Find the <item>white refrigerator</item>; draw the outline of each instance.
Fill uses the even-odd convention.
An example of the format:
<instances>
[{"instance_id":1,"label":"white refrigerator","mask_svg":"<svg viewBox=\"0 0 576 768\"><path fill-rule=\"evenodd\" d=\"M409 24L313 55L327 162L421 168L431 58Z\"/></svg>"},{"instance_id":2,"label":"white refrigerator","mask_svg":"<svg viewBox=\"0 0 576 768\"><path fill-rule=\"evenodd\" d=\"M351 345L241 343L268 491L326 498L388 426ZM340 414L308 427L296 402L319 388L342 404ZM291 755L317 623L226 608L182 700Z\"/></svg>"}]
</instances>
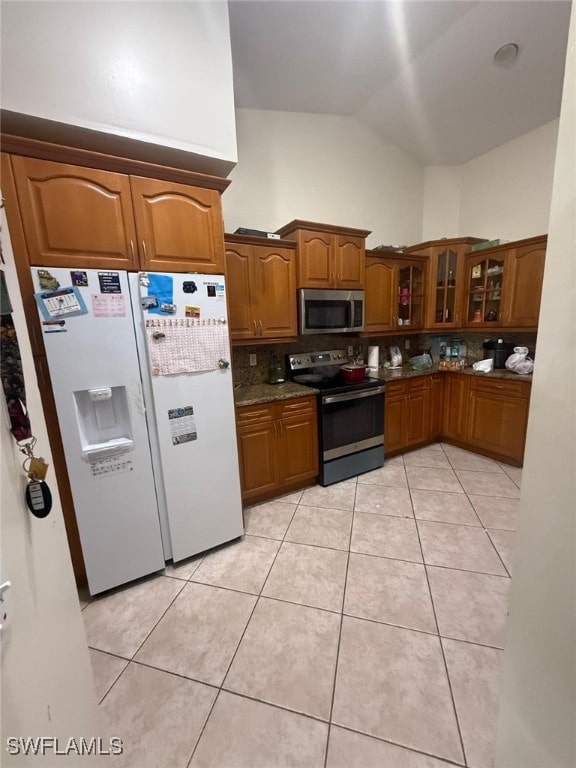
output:
<instances>
[{"instance_id":1,"label":"white refrigerator","mask_svg":"<svg viewBox=\"0 0 576 768\"><path fill-rule=\"evenodd\" d=\"M163 568L167 559L178 561L243 535L243 527L224 276L189 273L130 273L112 270L33 267L32 275L90 591L93 595Z\"/></svg>"}]
</instances>

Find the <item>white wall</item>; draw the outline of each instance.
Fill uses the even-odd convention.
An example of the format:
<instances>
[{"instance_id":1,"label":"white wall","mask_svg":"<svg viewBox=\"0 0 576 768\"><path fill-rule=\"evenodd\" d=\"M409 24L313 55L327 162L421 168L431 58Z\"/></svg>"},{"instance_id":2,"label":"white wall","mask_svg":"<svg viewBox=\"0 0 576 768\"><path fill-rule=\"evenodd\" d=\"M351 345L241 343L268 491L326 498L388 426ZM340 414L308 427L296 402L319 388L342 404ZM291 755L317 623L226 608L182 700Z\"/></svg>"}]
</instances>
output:
<instances>
[{"instance_id":1,"label":"white wall","mask_svg":"<svg viewBox=\"0 0 576 768\"><path fill-rule=\"evenodd\" d=\"M106 737L100 729L94 685L51 457L49 444L4 212L1 211L0 225L6 276L23 363L28 407L34 434L38 438L37 455L44 456L51 466L47 476L54 503L50 517L36 520L27 510L24 500L25 476L21 467L23 459L9 431L9 423L4 398L0 397L1 469L1 577L12 582L8 597L12 606L12 623L2 634L2 719L1 763L6 766L62 765L63 758L40 759L10 756L5 751L7 737L25 737L56 736L65 745L70 737ZM67 764L85 764L83 759L73 757Z\"/></svg>"},{"instance_id":2,"label":"white wall","mask_svg":"<svg viewBox=\"0 0 576 768\"><path fill-rule=\"evenodd\" d=\"M548 224L558 125L556 120L515 139L461 166L460 179L460 234L512 240L544 234L548 229Z\"/></svg>"},{"instance_id":3,"label":"white wall","mask_svg":"<svg viewBox=\"0 0 576 768\"><path fill-rule=\"evenodd\" d=\"M353 118L340 116L241 109L236 114L238 149L238 164L230 175L232 184L222 197L226 232L233 232L238 226L274 230L296 218L373 230L367 244L411 244L421 239L424 168L401 150L391 145L384 145L372 131Z\"/></svg>"},{"instance_id":4,"label":"white wall","mask_svg":"<svg viewBox=\"0 0 576 768\"><path fill-rule=\"evenodd\" d=\"M422 241L432 240L444 237L456 237L461 234L460 230L461 166L427 166L425 170L424 185L424 199L422 237ZM469 235L475 236L473 232Z\"/></svg>"},{"instance_id":5,"label":"white wall","mask_svg":"<svg viewBox=\"0 0 576 768\"><path fill-rule=\"evenodd\" d=\"M457 166L429 166L425 168L422 241L444 237L469 236L515 240L547 233L558 125L556 120L507 143L465 164Z\"/></svg>"},{"instance_id":6,"label":"white wall","mask_svg":"<svg viewBox=\"0 0 576 768\"><path fill-rule=\"evenodd\" d=\"M547 251L537 349L538 362L534 374L522 489L520 526L518 534L503 670L503 680L496 760L498 768L572 768L576 763L576 360L576 145L576 6L573 6L553 187Z\"/></svg>"},{"instance_id":7,"label":"white wall","mask_svg":"<svg viewBox=\"0 0 576 768\"><path fill-rule=\"evenodd\" d=\"M232 161L236 161L236 147L232 67L227 3L197 0L188 2L2 2L2 105L4 109L120 136Z\"/></svg>"}]
</instances>

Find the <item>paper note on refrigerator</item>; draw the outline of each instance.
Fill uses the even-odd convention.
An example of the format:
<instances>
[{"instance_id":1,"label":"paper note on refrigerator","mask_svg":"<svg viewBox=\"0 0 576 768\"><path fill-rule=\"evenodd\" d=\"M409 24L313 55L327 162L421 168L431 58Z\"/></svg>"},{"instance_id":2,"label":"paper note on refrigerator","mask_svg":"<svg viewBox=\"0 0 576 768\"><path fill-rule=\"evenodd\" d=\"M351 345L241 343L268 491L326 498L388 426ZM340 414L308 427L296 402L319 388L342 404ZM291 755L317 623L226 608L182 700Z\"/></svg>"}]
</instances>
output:
<instances>
[{"instance_id":1,"label":"paper note on refrigerator","mask_svg":"<svg viewBox=\"0 0 576 768\"><path fill-rule=\"evenodd\" d=\"M146 320L146 334L151 371L153 376L209 371L218 369L220 359L229 359L229 343L227 326L214 321L201 321L187 318L170 320Z\"/></svg>"}]
</instances>

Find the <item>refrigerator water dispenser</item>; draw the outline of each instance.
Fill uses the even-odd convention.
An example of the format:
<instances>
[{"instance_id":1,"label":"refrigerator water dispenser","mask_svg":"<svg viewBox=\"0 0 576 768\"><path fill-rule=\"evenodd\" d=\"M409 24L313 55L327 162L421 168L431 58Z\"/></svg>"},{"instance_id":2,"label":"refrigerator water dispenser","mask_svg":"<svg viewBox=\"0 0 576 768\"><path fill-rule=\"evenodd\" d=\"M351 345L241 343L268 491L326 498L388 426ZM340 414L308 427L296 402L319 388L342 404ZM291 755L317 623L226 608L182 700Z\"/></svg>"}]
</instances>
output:
<instances>
[{"instance_id":1,"label":"refrigerator water dispenser","mask_svg":"<svg viewBox=\"0 0 576 768\"><path fill-rule=\"evenodd\" d=\"M74 392L74 399L83 460L88 461L96 461L125 453L134 449L134 443L129 411L126 386L90 389Z\"/></svg>"}]
</instances>

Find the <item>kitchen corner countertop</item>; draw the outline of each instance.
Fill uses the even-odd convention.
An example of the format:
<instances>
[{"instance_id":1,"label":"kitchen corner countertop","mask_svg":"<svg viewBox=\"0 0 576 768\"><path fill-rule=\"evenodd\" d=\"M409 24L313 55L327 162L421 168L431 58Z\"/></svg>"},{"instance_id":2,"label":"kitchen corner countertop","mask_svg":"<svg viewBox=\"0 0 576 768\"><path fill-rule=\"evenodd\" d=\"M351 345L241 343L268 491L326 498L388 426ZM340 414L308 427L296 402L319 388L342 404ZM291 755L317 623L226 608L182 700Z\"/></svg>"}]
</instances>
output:
<instances>
[{"instance_id":1,"label":"kitchen corner countertop","mask_svg":"<svg viewBox=\"0 0 576 768\"><path fill-rule=\"evenodd\" d=\"M288 381L280 384L271 384L263 383L254 385L244 386L234 389L234 398L236 407L248 406L289 399L310 396L318 394L319 390L312 387L299 384Z\"/></svg>"},{"instance_id":2,"label":"kitchen corner countertop","mask_svg":"<svg viewBox=\"0 0 576 768\"><path fill-rule=\"evenodd\" d=\"M281 384L273 385L264 383L239 387L234 389L235 407L250 406L289 399L310 396L318 394L319 390L311 386L302 385L289 381ZM532 375L519 375L504 369L500 369L487 373L477 372L471 367L453 371L439 369L437 365L425 370L415 370L406 365L401 368L393 370L383 369L379 372L378 378L387 383L440 373L448 376L455 373L490 379L507 379L531 383Z\"/></svg>"},{"instance_id":3,"label":"kitchen corner countertop","mask_svg":"<svg viewBox=\"0 0 576 768\"><path fill-rule=\"evenodd\" d=\"M386 382L401 380L440 373L446 375L457 374L496 379L504 379L520 381L531 383L532 379L532 375L520 375L512 372L506 369L499 369L486 373L475 371L472 367L456 370L439 369L438 365L434 365L426 370L415 370L406 365L398 369L383 369L379 371L379 378Z\"/></svg>"}]
</instances>

